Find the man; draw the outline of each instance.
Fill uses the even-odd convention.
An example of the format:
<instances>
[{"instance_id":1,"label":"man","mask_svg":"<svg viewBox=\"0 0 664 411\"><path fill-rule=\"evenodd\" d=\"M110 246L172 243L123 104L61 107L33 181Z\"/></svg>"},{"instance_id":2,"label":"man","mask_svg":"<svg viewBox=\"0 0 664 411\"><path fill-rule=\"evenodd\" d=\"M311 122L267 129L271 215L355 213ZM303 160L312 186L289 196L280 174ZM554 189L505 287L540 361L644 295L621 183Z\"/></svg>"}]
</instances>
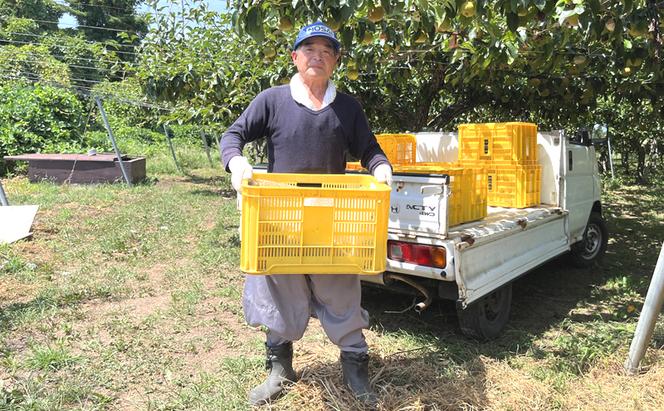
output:
<instances>
[{"instance_id":1,"label":"man","mask_svg":"<svg viewBox=\"0 0 664 411\"><path fill-rule=\"evenodd\" d=\"M232 126L224 133L221 144L222 160L231 177L234 188L239 191L242 179L252 178L252 167L242 153L245 143L267 137L268 159L268 172L338 174L345 172L346 152L361 159L362 164L381 182L391 183L392 168L369 128L366 117L359 103L353 98L336 90L330 79L340 57L340 44L329 27L318 22L302 28L295 41L291 55L298 72L292 78L289 85L273 87L260 93ZM369 385L367 345L361 329L368 327L368 313L360 307L361 297L360 279L357 275L288 275L246 276L243 300L245 318L250 325L267 327L267 365L270 372L266 380L250 392L249 399L253 405L268 403L279 396L287 383L297 380L292 365L292 342L301 338L307 326L310 315L314 312L331 341L340 347L344 382L361 401L375 404L376 396Z\"/></svg>"}]
</instances>

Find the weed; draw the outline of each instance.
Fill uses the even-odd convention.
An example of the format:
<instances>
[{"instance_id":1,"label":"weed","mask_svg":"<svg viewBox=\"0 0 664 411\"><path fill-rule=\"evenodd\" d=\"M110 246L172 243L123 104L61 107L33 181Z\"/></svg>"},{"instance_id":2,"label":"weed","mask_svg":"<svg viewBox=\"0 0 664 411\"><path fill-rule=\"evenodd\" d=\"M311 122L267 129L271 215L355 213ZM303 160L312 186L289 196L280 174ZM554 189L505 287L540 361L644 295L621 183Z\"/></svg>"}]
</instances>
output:
<instances>
[{"instance_id":1,"label":"weed","mask_svg":"<svg viewBox=\"0 0 664 411\"><path fill-rule=\"evenodd\" d=\"M553 368L557 371L566 374L578 375L583 373L599 359L604 358L615 352L621 346L627 345L634 332L634 324L610 323L596 321L582 325L570 323L552 342L552 349L549 354L553 360Z\"/></svg>"},{"instance_id":2,"label":"weed","mask_svg":"<svg viewBox=\"0 0 664 411\"><path fill-rule=\"evenodd\" d=\"M171 294L173 311L181 315L192 315L195 313L196 305L202 300L203 296L202 285L196 283L185 289L176 290Z\"/></svg>"},{"instance_id":3,"label":"weed","mask_svg":"<svg viewBox=\"0 0 664 411\"><path fill-rule=\"evenodd\" d=\"M78 358L72 354L62 341L61 341L51 345L34 345L30 347L31 354L26 361L26 365L29 369L36 370L57 370L61 368L69 366L77 362Z\"/></svg>"}]
</instances>

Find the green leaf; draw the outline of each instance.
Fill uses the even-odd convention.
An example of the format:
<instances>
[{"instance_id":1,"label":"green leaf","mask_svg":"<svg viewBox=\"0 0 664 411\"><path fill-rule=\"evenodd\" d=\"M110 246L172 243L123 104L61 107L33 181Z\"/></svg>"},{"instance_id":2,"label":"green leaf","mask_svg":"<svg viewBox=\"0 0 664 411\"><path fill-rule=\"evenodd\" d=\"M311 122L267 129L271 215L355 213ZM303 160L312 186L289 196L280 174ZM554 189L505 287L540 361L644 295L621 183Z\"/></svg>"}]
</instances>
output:
<instances>
[{"instance_id":1,"label":"green leaf","mask_svg":"<svg viewBox=\"0 0 664 411\"><path fill-rule=\"evenodd\" d=\"M237 35L242 35L242 28L240 24L239 23L239 11L234 11L231 17L231 24L235 31Z\"/></svg>"},{"instance_id":2,"label":"green leaf","mask_svg":"<svg viewBox=\"0 0 664 411\"><path fill-rule=\"evenodd\" d=\"M340 19L342 22L347 20L353 15L354 9L353 7L349 6L345 6L340 9L340 14L339 12Z\"/></svg>"},{"instance_id":3,"label":"green leaf","mask_svg":"<svg viewBox=\"0 0 664 411\"><path fill-rule=\"evenodd\" d=\"M352 47L353 43L353 39L354 31L352 27L347 26L342 29L341 34L341 41L344 48L349 49Z\"/></svg>"},{"instance_id":4,"label":"green leaf","mask_svg":"<svg viewBox=\"0 0 664 411\"><path fill-rule=\"evenodd\" d=\"M599 13L601 10L601 4L599 0L589 0L588 3L590 10L595 14Z\"/></svg>"},{"instance_id":5,"label":"green leaf","mask_svg":"<svg viewBox=\"0 0 664 411\"><path fill-rule=\"evenodd\" d=\"M492 56L490 55L484 59L484 60L482 64L482 68L485 69L491 64L492 60Z\"/></svg>"},{"instance_id":6,"label":"green leaf","mask_svg":"<svg viewBox=\"0 0 664 411\"><path fill-rule=\"evenodd\" d=\"M508 27L512 32L516 32L519 26L519 16L515 13L507 13L506 18L507 16L507 23Z\"/></svg>"},{"instance_id":7,"label":"green leaf","mask_svg":"<svg viewBox=\"0 0 664 411\"><path fill-rule=\"evenodd\" d=\"M507 57L507 62L509 65L513 64L513 63L518 55L518 49L516 45L512 43L506 43L505 45L506 47L507 53L508 59Z\"/></svg>"},{"instance_id":8,"label":"green leaf","mask_svg":"<svg viewBox=\"0 0 664 411\"><path fill-rule=\"evenodd\" d=\"M437 3L433 6L434 8L434 13L436 20L437 23L440 23L445 17L445 13L446 15L445 9L442 4L438 3Z\"/></svg>"},{"instance_id":9,"label":"green leaf","mask_svg":"<svg viewBox=\"0 0 664 411\"><path fill-rule=\"evenodd\" d=\"M245 19L245 29L248 34L257 42L262 42L264 39L263 20L262 13L260 7L251 7L247 12Z\"/></svg>"},{"instance_id":10,"label":"green leaf","mask_svg":"<svg viewBox=\"0 0 664 411\"><path fill-rule=\"evenodd\" d=\"M559 15L558 21L560 25L564 25L562 24L571 16L579 14L575 9L572 10L566 10L562 11Z\"/></svg>"}]
</instances>

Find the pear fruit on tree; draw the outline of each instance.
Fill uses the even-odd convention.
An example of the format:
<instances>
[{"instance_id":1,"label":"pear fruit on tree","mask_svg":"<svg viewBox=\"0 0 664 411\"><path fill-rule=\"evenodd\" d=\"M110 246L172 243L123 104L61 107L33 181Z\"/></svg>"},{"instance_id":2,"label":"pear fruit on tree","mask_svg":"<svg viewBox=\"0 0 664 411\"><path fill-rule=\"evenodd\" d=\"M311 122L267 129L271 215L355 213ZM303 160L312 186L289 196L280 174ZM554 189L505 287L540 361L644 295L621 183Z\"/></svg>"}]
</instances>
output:
<instances>
[{"instance_id":1,"label":"pear fruit on tree","mask_svg":"<svg viewBox=\"0 0 664 411\"><path fill-rule=\"evenodd\" d=\"M469 1L464 2L461 8L461 14L466 17L469 18L475 16L476 12L476 7L474 1Z\"/></svg>"}]
</instances>

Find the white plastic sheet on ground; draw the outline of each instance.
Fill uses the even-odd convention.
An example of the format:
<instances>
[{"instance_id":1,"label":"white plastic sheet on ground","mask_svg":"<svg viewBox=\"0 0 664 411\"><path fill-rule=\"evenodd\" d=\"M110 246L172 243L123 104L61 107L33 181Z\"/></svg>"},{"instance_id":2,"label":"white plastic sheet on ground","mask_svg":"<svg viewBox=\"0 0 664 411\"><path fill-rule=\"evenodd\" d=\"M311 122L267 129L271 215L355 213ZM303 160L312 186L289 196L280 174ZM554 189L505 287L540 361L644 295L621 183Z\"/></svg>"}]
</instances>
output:
<instances>
[{"instance_id":1,"label":"white plastic sheet on ground","mask_svg":"<svg viewBox=\"0 0 664 411\"><path fill-rule=\"evenodd\" d=\"M31 235L30 230L39 206L35 205L26 205L24 206L0 206L0 243L11 243Z\"/></svg>"}]
</instances>

